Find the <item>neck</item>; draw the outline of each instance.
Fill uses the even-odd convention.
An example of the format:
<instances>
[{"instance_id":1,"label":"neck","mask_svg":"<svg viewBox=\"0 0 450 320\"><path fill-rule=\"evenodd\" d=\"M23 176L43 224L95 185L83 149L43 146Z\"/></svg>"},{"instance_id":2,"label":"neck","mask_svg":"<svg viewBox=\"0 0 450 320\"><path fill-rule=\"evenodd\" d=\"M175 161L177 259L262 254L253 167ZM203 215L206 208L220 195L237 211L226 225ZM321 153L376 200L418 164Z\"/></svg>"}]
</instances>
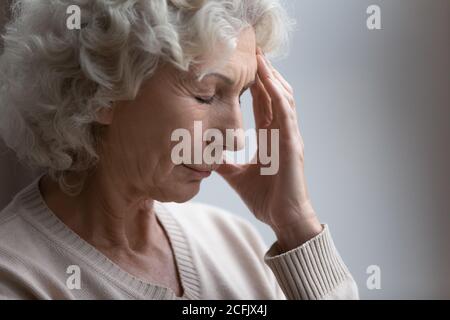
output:
<instances>
[{"instance_id":1,"label":"neck","mask_svg":"<svg viewBox=\"0 0 450 320\"><path fill-rule=\"evenodd\" d=\"M154 213L154 201L148 198L119 177L103 173L101 169L97 169L86 178L82 192L76 196L70 196L64 193L54 181L47 174L41 181L41 191L47 204L54 214L81 237L96 247L107 249L111 248L142 253L159 249L158 245L163 234L163 230ZM75 175L69 179L78 179Z\"/></svg>"}]
</instances>

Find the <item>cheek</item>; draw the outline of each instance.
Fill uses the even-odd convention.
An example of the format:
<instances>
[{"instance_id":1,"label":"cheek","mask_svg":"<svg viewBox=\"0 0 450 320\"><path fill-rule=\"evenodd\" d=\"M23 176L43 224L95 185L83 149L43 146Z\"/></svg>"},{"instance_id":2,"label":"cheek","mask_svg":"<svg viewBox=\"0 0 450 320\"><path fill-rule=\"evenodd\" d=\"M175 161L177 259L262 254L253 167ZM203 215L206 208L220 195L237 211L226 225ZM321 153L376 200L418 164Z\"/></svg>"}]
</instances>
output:
<instances>
[{"instance_id":1,"label":"cheek","mask_svg":"<svg viewBox=\"0 0 450 320\"><path fill-rule=\"evenodd\" d=\"M194 131L194 123L199 120L204 127L208 124L209 112L208 108L200 105L193 99L189 97L178 97L157 106L149 117L149 121L145 123L142 138L144 139L140 143L142 147L142 156L147 158L147 162L150 167L148 171L153 171L158 181L169 179L169 175L176 176L183 175L172 160L172 151L176 145L180 143L180 140L172 141L172 135L176 130L185 129L182 131L189 132L191 139L191 143L193 143Z\"/></svg>"}]
</instances>

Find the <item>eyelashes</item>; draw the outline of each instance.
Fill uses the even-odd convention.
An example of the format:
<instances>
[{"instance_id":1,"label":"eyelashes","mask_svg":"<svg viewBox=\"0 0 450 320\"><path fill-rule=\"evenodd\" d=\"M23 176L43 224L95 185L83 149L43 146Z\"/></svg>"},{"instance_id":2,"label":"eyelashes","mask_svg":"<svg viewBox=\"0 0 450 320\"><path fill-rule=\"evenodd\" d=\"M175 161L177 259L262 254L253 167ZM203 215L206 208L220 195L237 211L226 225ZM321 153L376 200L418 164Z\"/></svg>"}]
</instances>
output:
<instances>
[{"instance_id":1,"label":"eyelashes","mask_svg":"<svg viewBox=\"0 0 450 320\"><path fill-rule=\"evenodd\" d=\"M213 97L205 97L207 98L201 97L195 97L196 101L202 104L205 104L209 105L213 104L214 100L215 100L215 96L211 96Z\"/></svg>"},{"instance_id":2,"label":"eyelashes","mask_svg":"<svg viewBox=\"0 0 450 320\"><path fill-rule=\"evenodd\" d=\"M216 100L216 95L209 97L194 97L196 101L200 103L200 104L209 105L213 105ZM242 106L241 99L241 98L244 93L243 91L239 97L239 105Z\"/></svg>"}]
</instances>

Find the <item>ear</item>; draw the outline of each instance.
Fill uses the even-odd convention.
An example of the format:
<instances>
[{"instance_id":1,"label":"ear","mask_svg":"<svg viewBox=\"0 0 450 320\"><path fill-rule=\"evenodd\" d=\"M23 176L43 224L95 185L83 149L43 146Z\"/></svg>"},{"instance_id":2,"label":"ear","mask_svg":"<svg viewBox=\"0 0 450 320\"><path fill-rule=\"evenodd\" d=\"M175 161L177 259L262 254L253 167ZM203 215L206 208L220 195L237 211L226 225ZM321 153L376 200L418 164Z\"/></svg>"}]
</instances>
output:
<instances>
[{"instance_id":1,"label":"ear","mask_svg":"<svg viewBox=\"0 0 450 320\"><path fill-rule=\"evenodd\" d=\"M107 108L102 108L97 111L96 117L96 121L101 124L105 125L109 125L112 123L114 115L114 107L112 106Z\"/></svg>"}]
</instances>

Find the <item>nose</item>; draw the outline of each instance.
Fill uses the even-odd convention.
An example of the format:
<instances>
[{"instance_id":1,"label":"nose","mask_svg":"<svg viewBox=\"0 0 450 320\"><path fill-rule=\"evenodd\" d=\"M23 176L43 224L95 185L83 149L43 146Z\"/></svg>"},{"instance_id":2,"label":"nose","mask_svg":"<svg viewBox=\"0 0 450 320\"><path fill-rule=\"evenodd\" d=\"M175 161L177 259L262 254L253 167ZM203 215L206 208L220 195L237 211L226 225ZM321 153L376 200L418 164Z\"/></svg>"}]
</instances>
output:
<instances>
[{"instance_id":1,"label":"nose","mask_svg":"<svg viewBox=\"0 0 450 320\"><path fill-rule=\"evenodd\" d=\"M243 125L242 113L239 102L232 104L234 105L225 111L224 111L217 117L216 128L221 131L223 138L223 149L229 151L237 151L242 150L245 146L245 135Z\"/></svg>"}]
</instances>

